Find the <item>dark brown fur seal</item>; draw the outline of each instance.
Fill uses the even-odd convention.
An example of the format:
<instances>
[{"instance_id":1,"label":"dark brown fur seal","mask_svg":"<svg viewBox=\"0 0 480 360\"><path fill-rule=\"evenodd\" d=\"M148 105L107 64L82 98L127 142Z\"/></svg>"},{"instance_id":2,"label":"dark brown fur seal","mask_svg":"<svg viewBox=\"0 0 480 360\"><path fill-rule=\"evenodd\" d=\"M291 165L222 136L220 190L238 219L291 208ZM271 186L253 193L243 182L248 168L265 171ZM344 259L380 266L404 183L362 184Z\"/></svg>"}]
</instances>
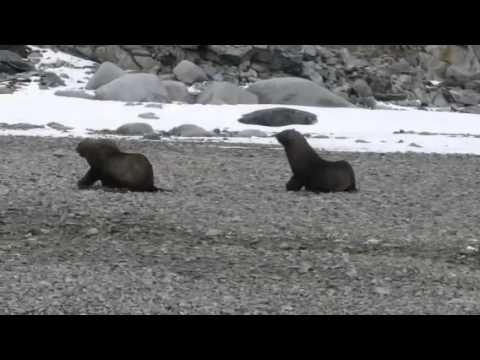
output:
<instances>
[{"instance_id":1,"label":"dark brown fur seal","mask_svg":"<svg viewBox=\"0 0 480 360\"><path fill-rule=\"evenodd\" d=\"M110 188L127 189L131 191L148 192L165 191L154 186L154 179L152 166L148 159L142 154L125 153L120 151L114 141L102 139L100 140L86 139L79 143L76 149L77 153L82 157L86 159L90 166L90 170L86 174L78 183L78 188L83 189L89 187L99 180L101 181L103 186Z\"/></svg>"},{"instance_id":2,"label":"dark brown fur seal","mask_svg":"<svg viewBox=\"0 0 480 360\"><path fill-rule=\"evenodd\" d=\"M277 140L284 146L290 166L294 175L286 185L288 191L299 191L305 186L306 190L316 192L337 192L348 191L352 192L357 191L355 181L354 171L351 165L345 161L337 161L333 162L322 159L308 143L302 134L294 130L286 130L276 135Z\"/></svg>"}]
</instances>

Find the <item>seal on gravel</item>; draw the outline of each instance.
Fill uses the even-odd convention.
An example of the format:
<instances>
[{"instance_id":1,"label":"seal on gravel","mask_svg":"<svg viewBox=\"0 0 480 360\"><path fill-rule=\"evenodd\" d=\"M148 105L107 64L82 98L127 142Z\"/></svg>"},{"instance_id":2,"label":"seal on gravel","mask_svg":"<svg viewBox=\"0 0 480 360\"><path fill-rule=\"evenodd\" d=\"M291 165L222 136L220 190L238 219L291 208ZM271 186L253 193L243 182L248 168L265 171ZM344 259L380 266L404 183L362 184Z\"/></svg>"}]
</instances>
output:
<instances>
[{"instance_id":1,"label":"seal on gravel","mask_svg":"<svg viewBox=\"0 0 480 360\"><path fill-rule=\"evenodd\" d=\"M321 192L339 192L346 191L353 192L357 191L355 181L354 171L351 165L345 161L337 161L333 162L322 159L308 143L302 134L294 130L286 130L277 134L276 137L279 142L285 149L287 157L293 173L292 177L286 185L287 191L300 191L305 185L306 191Z\"/></svg>"},{"instance_id":2,"label":"seal on gravel","mask_svg":"<svg viewBox=\"0 0 480 360\"><path fill-rule=\"evenodd\" d=\"M81 157L85 158L90 166L90 169L82 179L78 181L78 188L83 189L90 187L99 179L104 187L111 188L127 189L131 191L147 192L166 191L154 186L154 179L152 166L148 159L142 154L125 153L120 151L116 143L110 140L103 139L99 140L89 139L85 139L78 144L76 151Z\"/></svg>"}]
</instances>

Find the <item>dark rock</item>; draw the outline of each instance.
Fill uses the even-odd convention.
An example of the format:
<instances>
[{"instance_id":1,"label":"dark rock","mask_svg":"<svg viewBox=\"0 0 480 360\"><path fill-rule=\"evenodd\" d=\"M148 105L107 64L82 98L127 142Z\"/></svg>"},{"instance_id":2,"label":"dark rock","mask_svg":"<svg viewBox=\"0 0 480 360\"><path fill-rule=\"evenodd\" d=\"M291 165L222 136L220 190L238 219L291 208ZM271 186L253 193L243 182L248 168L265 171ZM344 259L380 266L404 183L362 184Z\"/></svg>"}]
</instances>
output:
<instances>
[{"instance_id":1,"label":"dark rock","mask_svg":"<svg viewBox=\"0 0 480 360\"><path fill-rule=\"evenodd\" d=\"M358 95L358 96L363 98L370 97L373 95L372 90L366 81L362 79L356 79L352 86L353 91Z\"/></svg>"},{"instance_id":2,"label":"dark rock","mask_svg":"<svg viewBox=\"0 0 480 360\"><path fill-rule=\"evenodd\" d=\"M0 73L13 74L31 71L35 70L35 68L32 64L15 53L7 50L0 50Z\"/></svg>"},{"instance_id":3,"label":"dark rock","mask_svg":"<svg viewBox=\"0 0 480 360\"><path fill-rule=\"evenodd\" d=\"M251 124L265 126L278 127L292 125L309 125L317 123L317 115L303 111L287 108L272 108L274 109L259 110L242 116L238 121L245 124Z\"/></svg>"},{"instance_id":4,"label":"dark rock","mask_svg":"<svg viewBox=\"0 0 480 360\"><path fill-rule=\"evenodd\" d=\"M218 56L220 62L233 65L239 65L250 57L253 49L252 45L208 45L208 49L214 53Z\"/></svg>"},{"instance_id":5,"label":"dark rock","mask_svg":"<svg viewBox=\"0 0 480 360\"><path fill-rule=\"evenodd\" d=\"M153 103L155 104L148 104L144 106L147 108L153 108L162 109L163 107L163 105L158 103ZM125 104L130 106L130 103Z\"/></svg>"},{"instance_id":6,"label":"dark rock","mask_svg":"<svg viewBox=\"0 0 480 360\"><path fill-rule=\"evenodd\" d=\"M25 123L18 123L12 124L0 123L0 129L11 130L24 130L41 129L46 128L42 125L36 125Z\"/></svg>"},{"instance_id":7,"label":"dark rock","mask_svg":"<svg viewBox=\"0 0 480 360\"><path fill-rule=\"evenodd\" d=\"M47 126L56 130L61 131L68 131L73 129L74 128L63 125L59 123L53 122L51 122L47 124Z\"/></svg>"},{"instance_id":8,"label":"dark rock","mask_svg":"<svg viewBox=\"0 0 480 360\"><path fill-rule=\"evenodd\" d=\"M159 134L155 133L153 134L148 134L143 136L143 139L148 140L158 141L162 139L162 136Z\"/></svg>"},{"instance_id":9,"label":"dark rock","mask_svg":"<svg viewBox=\"0 0 480 360\"><path fill-rule=\"evenodd\" d=\"M116 133L120 135L129 136L138 136L150 134L154 134L155 133L151 125L144 123L129 123L121 126L116 130Z\"/></svg>"},{"instance_id":10,"label":"dark rock","mask_svg":"<svg viewBox=\"0 0 480 360\"><path fill-rule=\"evenodd\" d=\"M472 81L468 81L465 85L465 89L469 89L477 92L480 93L480 80L470 80Z\"/></svg>"},{"instance_id":11,"label":"dark rock","mask_svg":"<svg viewBox=\"0 0 480 360\"><path fill-rule=\"evenodd\" d=\"M480 102L480 94L472 90L468 89L464 90L460 89L453 89L449 90L450 95L451 95L456 103L464 105L478 105Z\"/></svg>"},{"instance_id":12,"label":"dark rock","mask_svg":"<svg viewBox=\"0 0 480 360\"><path fill-rule=\"evenodd\" d=\"M312 138L317 139L329 139L330 137L326 135L319 134L317 135L312 136Z\"/></svg>"},{"instance_id":13,"label":"dark rock","mask_svg":"<svg viewBox=\"0 0 480 360\"><path fill-rule=\"evenodd\" d=\"M374 94L378 94L387 93L391 92L392 88L392 86L391 77L385 74L378 72L371 74L368 75L368 83Z\"/></svg>"},{"instance_id":14,"label":"dark rock","mask_svg":"<svg viewBox=\"0 0 480 360\"><path fill-rule=\"evenodd\" d=\"M375 93L374 95L375 99L379 100L380 101L397 101L406 100L408 96L407 94L389 93Z\"/></svg>"},{"instance_id":15,"label":"dark rock","mask_svg":"<svg viewBox=\"0 0 480 360\"><path fill-rule=\"evenodd\" d=\"M60 86L66 86L65 81L56 74L52 72L45 72L40 75L40 79L39 86L41 88L52 88Z\"/></svg>"},{"instance_id":16,"label":"dark rock","mask_svg":"<svg viewBox=\"0 0 480 360\"><path fill-rule=\"evenodd\" d=\"M156 120L160 119L155 113L149 112L147 113L143 113L138 115L139 118L145 119Z\"/></svg>"},{"instance_id":17,"label":"dark rock","mask_svg":"<svg viewBox=\"0 0 480 360\"><path fill-rule=\"evenodd\" d=\"M207 131L204 129L196 125L190 124L186 124L173 128L167 133L171 136L186 137L210 137L214 136L214 133Z\"/></svg>"},{"instance_id":18,"label":"dark rock","mask_svg":"<svg viewBox=\"0 0 480 360\"><path fill-rule=\"evenodd\" d=\"M393 64L389 67L390 72L393 74L408 74L413 73L413 69L411 65L404 59L400 59L399 61Z\"/></svg>"},{"instance_id":19,"label":"dark rock","mask_svg":"<svg viewBox=\"0 0 480 360\"><path fill-rule=\"evenodd\" d=\"M371 109L377 109L378 107L377 103L374 97L372 96L367 97L358 99L357 104L366 108Z\"/></svg>"},{"instance_id":20,"label":"dark rock","mask_svg":"<svg viewBox=\"0 0 480 360\"><path fill-rule=\"evenodd\" d=\"M269 64L271 70L276 71L282 71L288 74L296 76L301 76L303 69L303 63L302 45L274 45L270 48L273 52L271 61Z\"/></svg>"},{"instance_id":21,"label":"dark rock","mask_svg":"<svg viewBox=\"0 0 480 360\"><path fill-rule=\"evenodd\" d=\"M161 82L166 89L168 94L168 96L170 101L189 103L189 104L194 103L195 99L188 91L187 86L183 83L179 81L167 80Z\"/></svg>"}]
</instances>

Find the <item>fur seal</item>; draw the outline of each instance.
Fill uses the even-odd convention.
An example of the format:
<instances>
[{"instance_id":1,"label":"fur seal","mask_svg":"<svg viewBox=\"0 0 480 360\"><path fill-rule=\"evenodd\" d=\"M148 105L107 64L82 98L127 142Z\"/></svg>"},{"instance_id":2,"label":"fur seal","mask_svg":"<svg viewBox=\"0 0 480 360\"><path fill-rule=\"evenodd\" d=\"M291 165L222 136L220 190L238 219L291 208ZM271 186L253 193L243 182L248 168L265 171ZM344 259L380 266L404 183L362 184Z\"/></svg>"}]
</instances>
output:
<instances>
[{"instance_id":1,"label":"fur seal","mask_svg":"<svg viewBox=\"0 0 480 360\"><path fill-rule=\"evenodd\" d=\"M85 158L90 166L90 169L82 179L78 181L78 187L82 189L90 187L99 179L104 187L111 188L127 189L131 191L147 192L166 191L166 190L155 187L154 182L153 169L151 164L147 158L141 154L127 153L121 152L116 143L110 140L102 139L98 140L92 139L85 139L78 144L76 151L81 157Z\"/></svg>"},{"instance_id":2,"label":"fur seal","mask_svg":"<svg viewBox=\"0 0 480 360\"><path fill-rule=\"evenodd\" d=\"M321 158L300 133L295 130L285 130L275 136L279 142L285 149L288 160L293 173L292 177L286 185L287 191L300 191L304 185L307 191L320 192L339 192L346 191L353 192L357 191L354 172L352 167L347 161L328 161Z\"/></svg>"}]
</instances>

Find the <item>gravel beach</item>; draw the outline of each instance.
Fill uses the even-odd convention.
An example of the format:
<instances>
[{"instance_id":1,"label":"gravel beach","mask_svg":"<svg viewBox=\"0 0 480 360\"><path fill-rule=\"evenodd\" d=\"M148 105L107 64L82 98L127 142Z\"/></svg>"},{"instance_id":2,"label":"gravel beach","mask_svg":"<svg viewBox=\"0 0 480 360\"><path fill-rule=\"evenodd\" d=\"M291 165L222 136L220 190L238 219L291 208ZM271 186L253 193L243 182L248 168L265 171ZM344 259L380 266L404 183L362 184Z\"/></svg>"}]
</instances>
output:
<instances>
[{"instance_id":1,"label":"gravel beach","mask_svg":"<svg viewBox=\"0 0 480 360\"><path fill-rule=\"evenodd\" d=\"M327 160L347 159L355 169L359 192L330 194L288 193L284 187L291 173L283 148L277 146L150 142L118 140L122 151L144 153L153 164L157 186L173 189L172 193L124 193L99 189L79 191L75 185L88 169L88 164L73 151L80 139L0 136L0 314L480 314L480 191L480 156L403 153L380 154L366 153L320 153Z\"/></svg>"}]
</instances>

